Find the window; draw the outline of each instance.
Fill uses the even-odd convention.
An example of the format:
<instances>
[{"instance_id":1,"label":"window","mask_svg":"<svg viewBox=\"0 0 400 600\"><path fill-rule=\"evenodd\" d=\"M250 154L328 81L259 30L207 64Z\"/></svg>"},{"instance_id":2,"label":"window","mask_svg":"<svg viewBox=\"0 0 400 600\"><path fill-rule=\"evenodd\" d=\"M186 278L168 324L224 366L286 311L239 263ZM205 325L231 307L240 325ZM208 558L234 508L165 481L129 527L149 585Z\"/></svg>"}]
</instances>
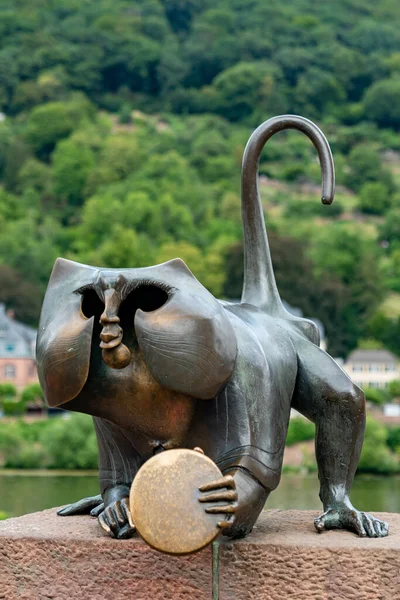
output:
<instances>
[{"instance_id":1,"label":"window","mask_svg":"<svg viewBox=\"0 0 400 600\"><path fill-rule=\"evenodd\" d=\"M15 378L16 372L15 366L11 364L7 364L6 366L5 364L4 372L5 378L11 379Z\"/></svg>"},{"instance_id":2,"label":"window","mask_svg":"<svg viewBox=\"0 0 400 600\"><path fill-rule=\"evenodd\" d=\"M385 367L385 371L387 371L392 372L396 370L396 365L394 364L386 364Z\"/></svg>"},{"instance_id":3,"label":"window","mask_svg":"<svg viewBox=\"0 0 400 600\"><path fill-rule=\"evenodd\" d=\"M376 372L380 371L380 365L378 364L370 364L369 367L369 371L372 372Z\"/></svg>"},{"instance_id":4,"label":"window","mask_svg":"<svg viewBox=\"0 0 400 600\"><path fill-rule=\"evenodd\" d=\"M359 365L355 364L352 367L352 371L355 372L362 372L363 370L363 365Z\"/></svg>"},{"instance_id":5,"label":"window","mask_svg":"<svg viewBox=\"0 0 400 600\"><path fill-rule=\"evenodd\" d=\"M374 388L380 388L380 384L379 382L375 382L371 381L369 384L369 387Z\"/></svg>"}]
</instances>

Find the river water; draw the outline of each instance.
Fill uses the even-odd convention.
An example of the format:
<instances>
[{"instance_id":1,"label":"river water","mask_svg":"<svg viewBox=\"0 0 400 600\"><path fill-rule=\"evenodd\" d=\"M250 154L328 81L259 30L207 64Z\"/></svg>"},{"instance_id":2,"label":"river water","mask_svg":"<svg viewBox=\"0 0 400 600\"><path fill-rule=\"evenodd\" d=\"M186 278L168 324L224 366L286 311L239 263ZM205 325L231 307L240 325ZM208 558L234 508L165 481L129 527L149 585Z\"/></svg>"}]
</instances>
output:
<instances>
[{"instance_id":1,"label":"river water","mask_svg":"<svg viewBox=\"0 0 400 600\"><path fill-rule=\"evenodd\" d=\"M8 516L16 516L66 504L90 495L98 494L98 483L97 476L93 472L85 473L64 473L25 471L0 471L0 511L6 512ZM357 508L367 511L400 512L400 477L388 477L384 478L363 476L356 478L351 497L354 504ZM291 509L289 508L321 510L321 506L318 496L318 482L316 474L303 476L284 474L278 488L271 494L266 508Z\"/></svg>"}]
</instances>

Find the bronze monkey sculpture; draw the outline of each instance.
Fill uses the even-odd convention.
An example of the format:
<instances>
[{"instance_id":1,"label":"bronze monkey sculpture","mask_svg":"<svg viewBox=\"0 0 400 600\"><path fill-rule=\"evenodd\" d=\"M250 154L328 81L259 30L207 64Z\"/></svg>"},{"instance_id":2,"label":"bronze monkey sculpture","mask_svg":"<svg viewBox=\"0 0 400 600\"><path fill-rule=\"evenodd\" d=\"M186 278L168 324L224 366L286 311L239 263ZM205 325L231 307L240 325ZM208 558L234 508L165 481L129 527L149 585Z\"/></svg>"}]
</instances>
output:
<instances>
[{"instance_id":1,"label":"bronze monkey sculpture","mask_svg":"<svg viewBox=\"0 0 400 600\"><path fill-rule=\"evenodd\" d=\"M242 175L242 212L244 232L245 269L241 304L219 302L201 285L180 258L148 268L117 269L97 268L57 258L42 307L37 346L38 370L47 404L93 415L98 441L101 496L84 499L60 511L61 516L91 511L106 531L121 539L134 533L127 502L130 486L139 467L156 452L171 448L200 446L220 467L224 478L205 487L205 511L221 514L220 526L229 537L242 537L250 532L271 491L278 486L291 406L316 424L316 453L324 513L314 522L317 530L340 528L353 530L361 536L379 537L388 535L388 524L355 509L350 502L349 493L361 451L365 425L365 397L332 358L319 347L319 333L313 322L290 315L282 304L275 281L258 186L258 163L264 145L273 134L285 129L298 129L311 139L318 152L323 176L322 203L331 204L334 193L334 165L328 142L316 125L300 116L285 115L267 120L252 133L244 153Z\"/></svg>"}]
</instances>

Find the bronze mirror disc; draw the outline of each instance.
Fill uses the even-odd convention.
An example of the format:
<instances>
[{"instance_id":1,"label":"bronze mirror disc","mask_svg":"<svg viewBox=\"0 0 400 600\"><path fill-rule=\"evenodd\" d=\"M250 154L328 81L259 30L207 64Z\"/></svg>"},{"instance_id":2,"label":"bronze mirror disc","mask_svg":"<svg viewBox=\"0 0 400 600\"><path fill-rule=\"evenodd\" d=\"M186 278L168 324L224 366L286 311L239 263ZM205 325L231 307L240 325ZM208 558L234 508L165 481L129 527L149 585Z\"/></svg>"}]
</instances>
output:
<instances>
[{"instance_id":1,"label":"bronze mirror disc","mask_svg":"<svg viewBox=\"0 0 400 600\"><path fill-rule=\"evenodd\" d=\"M219 533L218 523L221 519L221 515L208 514L204 511L207 505L198 501L201 494L199 487L222 477L218 467L211 459L196 451L185 449L174 449L160 452L145 463L138 472L133 482L130 493L130 509L133 521L141 537L152 547L160 551L171 554L188 554L201 549L213 541Z\"/></svg>"}]
</instances>

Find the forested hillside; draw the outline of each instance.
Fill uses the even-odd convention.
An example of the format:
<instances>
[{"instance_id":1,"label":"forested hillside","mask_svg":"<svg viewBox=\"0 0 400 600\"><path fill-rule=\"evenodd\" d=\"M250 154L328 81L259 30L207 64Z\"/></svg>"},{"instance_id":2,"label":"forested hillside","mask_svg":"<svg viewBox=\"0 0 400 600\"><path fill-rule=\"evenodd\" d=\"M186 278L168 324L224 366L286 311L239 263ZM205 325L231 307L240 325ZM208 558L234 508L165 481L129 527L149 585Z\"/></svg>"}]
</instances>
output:
<instances>
[{"instance_id":1,"label":"forested hillside","mask_svg":"<svg viewBox=\"0 0 400 600\"><path fill-rule=\"evenodd\" d=\"M326 133L335 155L338 189L335 203L328 208L319 202L320 169L311 143L299 133L280 134L268 143L261 164L263 198L274 264L282 296L309 316L319 317L325 325L331 354L343 356L361 341L372 337L400 354L400 13L397 0L336 0L332 2L239 0L1 0L0 15L0 299L15 309L17 318L36 325L44 291L54 259L60 255L83 262L114 267L143 266L180 256L215 295L232 299L240 296L242 273L242 251L239 190L241 156L249 134L264 119L285 112L299 113L316 121Z\"/></svg>"}]
</instances>

